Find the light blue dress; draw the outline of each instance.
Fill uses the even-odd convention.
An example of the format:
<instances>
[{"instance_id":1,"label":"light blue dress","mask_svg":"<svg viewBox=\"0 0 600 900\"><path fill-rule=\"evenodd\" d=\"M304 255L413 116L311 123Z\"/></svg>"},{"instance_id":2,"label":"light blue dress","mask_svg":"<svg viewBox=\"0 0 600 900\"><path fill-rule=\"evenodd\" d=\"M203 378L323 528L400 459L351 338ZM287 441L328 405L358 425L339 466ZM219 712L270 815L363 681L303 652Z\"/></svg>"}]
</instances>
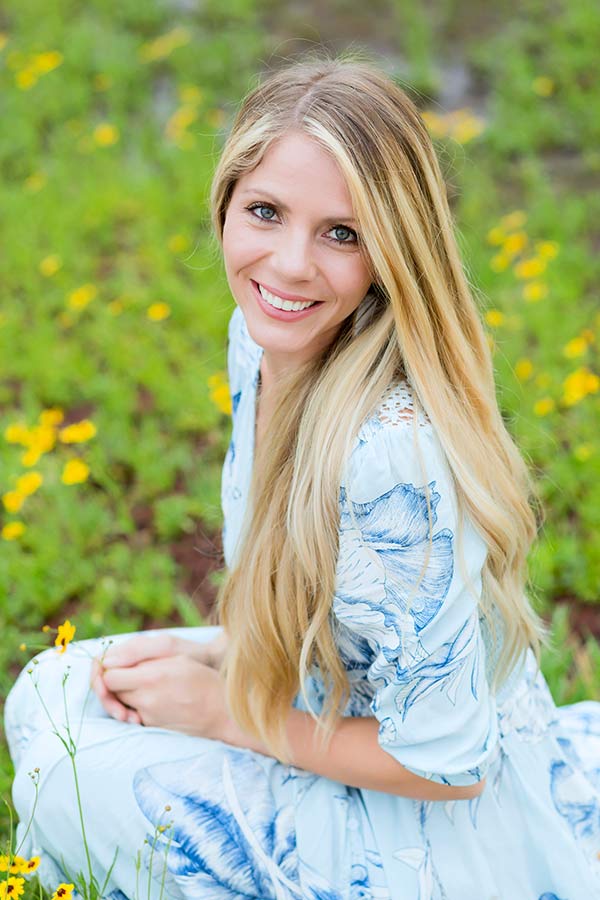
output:
<instances>
[{"instance_id":1,"label":"light blue dress","mask_svg":"<svg viewBox=\"0 0 600 900\"><path fill-rule=\"evenodd\" d=\"M109 868L117 842L120 850L106 892L114 899L159 896L162 877L166 897L214 900L343 900L587 900L600 897L600 702L588 701L557 708L530 652L495 698L487 685L496 648L476 605L487 545L466 516L461 529L450 469L430 421L413 408L411 387L405 380L394 386L358 434L340 495L340 551L331 620L352 687L345 715L377 717L380 746L406 768L434 782L461 785L488 778L482 795L470 801L426 802L347 786L252 751L160 729L125 724L108 718L92 695L81 719L89 672L89 653L99 652L99 641L74 643L63 656L46 650L35 669L47 706L57 721L63 721L61 685L65 665L71 666L65 688L72 721L80 722L77 760L93 864L99 876ZM34 799L28 771L41 768L40 800L23 853L43 852L43 877L50 886L84 861L69 764L24 670L6 703L6 729L16 768L13 797L22 820L26 820ZM223 469L224 552L227 565L233 564L250 482L261 348L251 339L238 306L229 325L228 369L233 406L233 430ZM433 544L424 579L413 592L428 546L427 484L430 488ZM176 630L194 641L211 639L218 627ZM324 698L317 671L310 678L310 698L318 710ZM414 444L415 433L425 467L422 472ZM155 826L172 822L157 840ZM139 874L133 862L141 849ZM305 709L300 693L294 705Z\"/></svg>"}]
</instances>

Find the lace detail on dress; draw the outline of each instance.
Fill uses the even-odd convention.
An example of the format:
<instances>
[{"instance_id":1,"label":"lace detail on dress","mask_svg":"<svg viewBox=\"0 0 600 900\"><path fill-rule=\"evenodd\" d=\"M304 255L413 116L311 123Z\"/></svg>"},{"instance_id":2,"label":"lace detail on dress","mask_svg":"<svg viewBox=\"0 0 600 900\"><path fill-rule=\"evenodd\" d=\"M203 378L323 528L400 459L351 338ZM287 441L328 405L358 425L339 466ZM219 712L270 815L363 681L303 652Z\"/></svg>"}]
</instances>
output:
<instances>
[{"instance_id":1,"label":"lace detail on dress","mask_svg":"<svg viewBox=\"0 0 600 900\"><path fill-rule=\"evenodd\" d=\"M379 421L385 424L399 425L404 422L411 422L415 415L413 394L408 381L404 380L395 385L388 393L378 408L377 415ZM423 410L417 416L417 426L424 427L431 421Z\"/></svg>"}]
</instances>

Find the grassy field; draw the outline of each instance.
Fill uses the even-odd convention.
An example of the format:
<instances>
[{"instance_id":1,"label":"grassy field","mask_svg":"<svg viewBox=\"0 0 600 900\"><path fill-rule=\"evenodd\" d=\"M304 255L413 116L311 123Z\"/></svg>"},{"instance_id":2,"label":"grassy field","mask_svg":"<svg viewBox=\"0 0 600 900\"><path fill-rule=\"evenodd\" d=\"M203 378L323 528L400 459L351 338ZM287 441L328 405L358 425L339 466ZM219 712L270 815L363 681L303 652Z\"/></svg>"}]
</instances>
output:
<instances>
[{"instance_id":1,"label":"grassy field","mask_svg":"<svg viewBox=\"0 0 600 900\"><path fill-rule=\"evenodd\" d=\"M211 174L237 103L274 50L274 39L295 28L276 6L243 0L177 8L151 2L34 3L6 0L0 13L0 93L2 105L0 207L0 360L0 613L0 698L43 636L40 629L72 618L80 638L167 624L200 624L208 612L222 571L220 470L229 439L230 407L225 362L226 328L233 306L208 220L207 198ZM529 562L536 606L552 625L555 649L544 653L543 668L558 704L600 695L600 601L599 285L600 231L600 88L594 67L600 36L600 14L593 0L553 4L554 16L533 0L521 4L519 17L500 12L492 30L455 33L460 4L445 1L426 9L411 3L380 2L395 49L395 72L423 111L444 167L468 275L479 299L494 355L501 408L541 487L547 518ZM473 103L446 108L443 99L449 45L456 49L471 81ZM12 773L7 751L0 741L0 795L8 797ZM0 844L9 821L0 812Z\"/></svg>"}]
</instances>

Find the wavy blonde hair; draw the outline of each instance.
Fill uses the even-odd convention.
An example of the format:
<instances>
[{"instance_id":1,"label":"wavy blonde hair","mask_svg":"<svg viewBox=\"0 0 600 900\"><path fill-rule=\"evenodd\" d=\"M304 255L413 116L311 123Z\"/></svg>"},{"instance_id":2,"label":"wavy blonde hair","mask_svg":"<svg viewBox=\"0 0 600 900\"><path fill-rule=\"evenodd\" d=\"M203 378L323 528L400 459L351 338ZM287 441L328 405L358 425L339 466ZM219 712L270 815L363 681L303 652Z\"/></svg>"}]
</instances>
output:
<instances>
[{"instance_id":1,"label":"wavy blonde hair","mask_svg":"<svg viewBox=\"0 0 600 900\"><path fill-rule=\"evenodd\" d=\"M547 631L525 595L528 552L544 514L530 474L503 421L496 398L492 358L480 316L461 263L443 179L430 137L418 110L404 91L374 64L345 53L336 57L307 55L270 74L243 99L226 140L213 179L210 198L213 229L221 247L224 223L235 182L258 165L269 147L287 132L300 130L334 156L349 187L361 242L371 270L376 309L365 328L354 330L357 312L345 320L330 347L281 380L269 429L257 450L247 506L235 562L219 589L215 611L230 640L222 665L229 709L241 728L260 738L278 759L290 761L285 722L299 688L326 743L349 696L349 680L337 650L331 613L339 545L339 493L342 476L361 424L373 414L388 389L405 373L418 406L426 411L447 456L461 513L466 511L489 548L482 576L480 614L496 639L498 622L503 636L493 667L492 690L496 690L530 646L538 662ZM306 678L316 664L323 681L327 700L319 716L307 703ZM432 527L428 496L430 548Z\"/></svg>"}]
</instances>

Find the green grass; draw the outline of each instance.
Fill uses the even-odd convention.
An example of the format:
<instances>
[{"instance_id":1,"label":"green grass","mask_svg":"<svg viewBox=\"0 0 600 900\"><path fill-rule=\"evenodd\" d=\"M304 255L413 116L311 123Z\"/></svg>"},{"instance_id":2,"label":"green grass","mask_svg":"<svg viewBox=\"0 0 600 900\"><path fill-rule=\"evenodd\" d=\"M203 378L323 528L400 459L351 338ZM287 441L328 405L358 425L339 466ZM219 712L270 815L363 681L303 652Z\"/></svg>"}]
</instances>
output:
<instances>
[{"instance_id":1,"label":"green grass","mask_svg":"<svg viewBox=\"0 0 600 900\"><path fill-rule=\"evenodd\" d=\"M220 470L229 438L230 419L218 385L224 384L226 327L233 306L209 226L207 199L212 171L237 102L273 47L253 0L222 6L212 0L175 17L162 4L106 1L82 4L61 0L50 5L8 0L1 13L0 88L4 127L0 134L0 274L3 292L0 310L0 491L7 494L24 471L39 471L44 481L17 512L2 507L0 526L19 519L26 529L18 540L0 540L0 604L5 617L0 653L0 696L4 696L27 655L18 644L37 640L41 626L71 616L83 637L160 625L202 622L196 598L210 599L221 576L218 552L209 560L193 548L220 540ZM600 200L599 85L593 76L600 21L595 2L557 3L551 18L542 4L527 0L517 18L507 12L486 39L463 34L461 52L483 88L485 107L481 133L469 140L442 135L449 124L435 100L447 36L458 12L456 3L441 2L435 16L412 4L384 3L406 63L405 81L413 84L419 104L443 117L434 136L448 182L465 262L493 340L499 399L508 425L538 477L548 517L529 560L541 611L553 624L555 650L544 652L543 669L558 704L600 695L600 651L593 639L583 643L571 635L567 607L555 601L597 605L600 576L600 453L597 430L600 395L598 384ZM90 419L98 433L81 444L58 443L29 468L21 461L25 448L2 437L12 423L34 427L45 408L62 408L65 424ZM492 265L502 246L489 243L489 231L516 209L525 212L525 222L506 233L525 232L527 247L499 272ZM519 278L514 264L535 255L535 242L555 242L558 251L537 279ZM74 485L61 481L65 463L78 456L89 466L89 478ZM63 55L58 66L36 77L31 61L52 50ZM0 795L8 796L12 772L6 748L0 743ZM523 298L524 283L534 280L546 285L546 296L534 303ZM564 399L573 378L588 387L573 403ZM159 321L148 317L149 308L166 302L171 314ZM84 284L97 290L86 305L73 309ZM565 355L565 346L579 337L581 356ZM61 265L50 274L54 255Z\"/></svg>"}]
</instances>

